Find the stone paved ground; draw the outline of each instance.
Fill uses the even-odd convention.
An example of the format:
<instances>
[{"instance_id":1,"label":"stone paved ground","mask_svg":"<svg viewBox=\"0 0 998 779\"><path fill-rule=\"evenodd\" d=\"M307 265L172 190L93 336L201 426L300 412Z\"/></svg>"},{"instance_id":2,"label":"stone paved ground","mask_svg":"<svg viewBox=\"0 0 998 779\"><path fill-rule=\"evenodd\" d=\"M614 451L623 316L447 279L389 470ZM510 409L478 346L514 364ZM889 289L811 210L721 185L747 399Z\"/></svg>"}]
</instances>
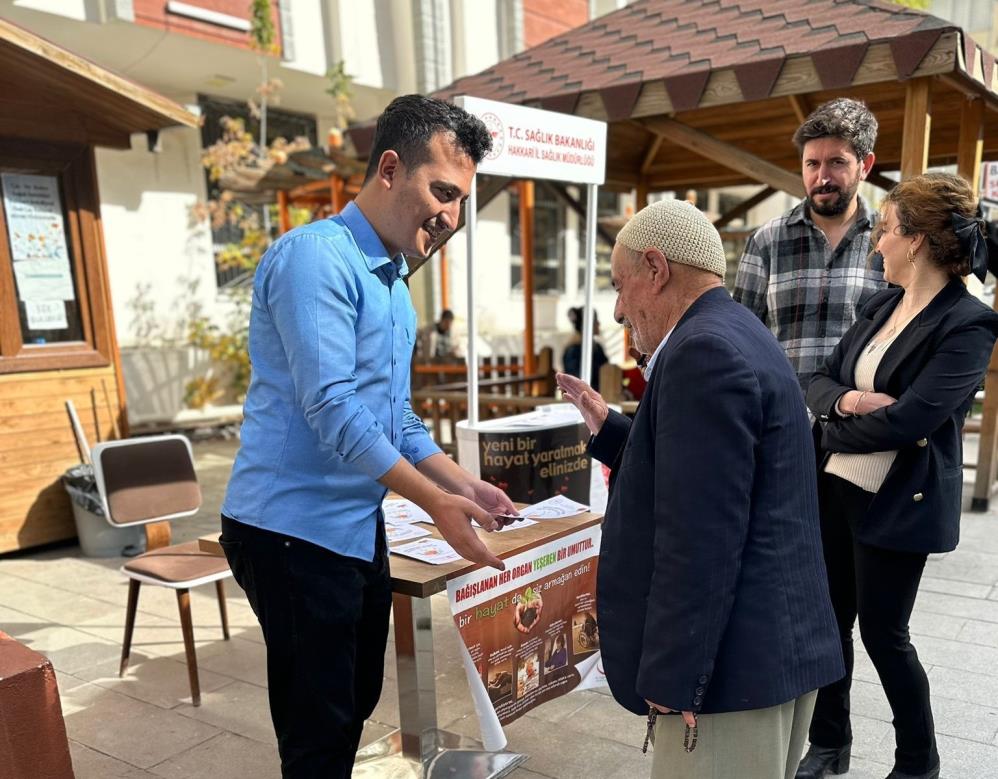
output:
<instances>
[{"instance_id":1,"label":"stone paved ground","mask_svg":"<svg viewBox=\"0 0 998 779\"><path fill-rule=\"evenodd\" d=\"M121 561L82 558L77 547L0 560L0 628L50 658L56 668L77 777L84 779L159 777L253 778L279 776L275 744L267 708L264 646L251 611L235 585L230 585L231 642L222 641L215 600L208 587L192 595L203 698L200 708L191 707L174 594L162 588L143 587L130 668L124 680L116 677L127 587L117 569ZM998 510L987 514L964 514L961 548L929 561L911 626L915 644L929 672L945 779L998 778ZM507 729L510 749L531 755L526 765L511 775L519 779L590 777L624 779L647 776L650 759L641 756L642 721L622 711L606 693L589 691L569 694L520 719ZM891 768L893 744L890 712L869 658L858 652L853 704L855 741L851 778L883 778ZM442 727L473 737L478 733L458 653L457 635L443 596L433 598L439 718ZM195 518L175 522L175 539L188 540L217 529L217 511L236 447L233 442L211 441L195 446L205 497L205 508ZM365 732L365 743L384 735L397 724L395 669L390 645L383 698Z\"/></svg>"}]
</instances>

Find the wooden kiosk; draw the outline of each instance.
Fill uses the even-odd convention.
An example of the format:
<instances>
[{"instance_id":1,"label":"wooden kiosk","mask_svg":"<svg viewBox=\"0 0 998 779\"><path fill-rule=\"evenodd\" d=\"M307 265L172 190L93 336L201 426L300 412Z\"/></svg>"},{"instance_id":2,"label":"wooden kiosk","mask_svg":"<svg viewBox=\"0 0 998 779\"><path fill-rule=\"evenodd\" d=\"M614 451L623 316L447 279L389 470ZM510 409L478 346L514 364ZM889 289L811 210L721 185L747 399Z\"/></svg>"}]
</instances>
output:
<instances>
[{"instance_id":1,"label":"wooden kiosk","mask_svg":"<svg viewBox=\"0 0 998 779\"><path fill-rule=\"evenodd\" d=\"M125 427L125 396L110 297L94 155L95 145L128 150L132 132L147 132L153 147L158 130L175 125L197 127L197 117L171 101L0 19L0 497L0 554L75 536L70 503L58 478L80 460L64 402L73 399L89 440L106 439Z\"/></svg>"}]
</instances>

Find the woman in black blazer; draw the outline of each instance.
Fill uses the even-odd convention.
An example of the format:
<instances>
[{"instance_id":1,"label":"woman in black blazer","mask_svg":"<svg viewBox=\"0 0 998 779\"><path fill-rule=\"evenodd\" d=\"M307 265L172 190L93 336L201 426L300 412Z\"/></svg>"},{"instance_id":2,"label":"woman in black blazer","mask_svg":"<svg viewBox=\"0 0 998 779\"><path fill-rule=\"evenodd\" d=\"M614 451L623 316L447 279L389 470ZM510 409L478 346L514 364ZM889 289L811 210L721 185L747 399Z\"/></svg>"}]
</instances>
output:
<instances>
[{"instance_id":1,"label":"woman in black blazer","mask_svg":"<svg viewBox=\"0 0 998 779\"><path fill-rule=\"evenodd\" d=\"M853 662L852 627L858 614L861 638L877 670L893 712L896 737L895 767L888 778L939 777L939 768L927 678L909 638L908 624L927 554L954 550L958 540L962 490L962 427L989 362L998 332L998 314L968 293L961 277L972 271L983 279L987 254L973 193L961 178L948 174L930 174L903 181L886 196L875 238L891 288L878 292L870 301L808 387L807 403L822 427L819 457L819 491L824 555L847 668L846 678L819 691L809 736L812 745L797 771L797 779L815 779L848 771L850 751L849 694Z\"/></svg>"}]
</instances>

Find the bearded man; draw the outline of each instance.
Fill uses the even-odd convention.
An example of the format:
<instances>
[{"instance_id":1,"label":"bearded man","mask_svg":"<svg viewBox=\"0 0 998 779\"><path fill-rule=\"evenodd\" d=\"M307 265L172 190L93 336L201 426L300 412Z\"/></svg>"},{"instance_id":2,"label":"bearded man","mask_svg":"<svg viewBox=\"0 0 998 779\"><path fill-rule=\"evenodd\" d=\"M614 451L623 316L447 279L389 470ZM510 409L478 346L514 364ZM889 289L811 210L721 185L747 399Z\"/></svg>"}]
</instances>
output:
<instances>
[{"instance_id":1,"label":"bearded man","mask_svg":"<svg viewBox=\"0 0 998 779\"><path fill-rule=\"evenodd\" d=\"M792 139L800 154L806 199L788 212L761 227L748 241L737 270L734 299L747 307L769 327L783 347L805 392L811 377L851 325L868 298L885 285L881 266L868 262L874 214L858 194L859 185L871 172L875 157L873 151L878 129L877 120L863 102L840 97L818 107L797 130Z\"/></svg>"}]
</instances>

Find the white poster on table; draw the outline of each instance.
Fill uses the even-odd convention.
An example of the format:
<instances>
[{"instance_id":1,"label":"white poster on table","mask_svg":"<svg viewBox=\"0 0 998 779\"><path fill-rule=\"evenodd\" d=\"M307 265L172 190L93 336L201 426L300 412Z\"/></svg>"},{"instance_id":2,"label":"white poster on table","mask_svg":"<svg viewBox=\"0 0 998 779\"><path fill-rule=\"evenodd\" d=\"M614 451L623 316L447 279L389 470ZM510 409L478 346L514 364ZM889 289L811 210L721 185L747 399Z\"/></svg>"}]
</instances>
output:
<instances>
[{"instance_id":1,"label":"white poster on table","mask_svg":"<svg viewBox=\"0 0 998 779\"><path fill-rule=\"evenodd\" d=\"M69 329L66 315L65 304L64 300L26 300L24 303L26 311L27 325L29 330L60 330Z\"/></svg>"},{"instance_id":2,"label":"white poster on table","mask_svg":"<svg viewBox=\"0 0 998 779\"><path fill-rule=\"evenodd\" d=\"M58 178L43 175L3 173L0 178L11 253L20 300L75 300L69 257Z\"/></svg>"},{"instance_id":3,"label":"white poster on table","mask_svg":"<svg viewBox=\"0 0 998 779\"><path fill-rule=\"evenodd\" d=\"M492 149L478 165L477 173L536 179L547 179L587 184L603 184L605 180L607 133L606 123L571 115L463 95L455 100L456 104L480 118L492 136Z\"/></svg>"}]
</instances>

